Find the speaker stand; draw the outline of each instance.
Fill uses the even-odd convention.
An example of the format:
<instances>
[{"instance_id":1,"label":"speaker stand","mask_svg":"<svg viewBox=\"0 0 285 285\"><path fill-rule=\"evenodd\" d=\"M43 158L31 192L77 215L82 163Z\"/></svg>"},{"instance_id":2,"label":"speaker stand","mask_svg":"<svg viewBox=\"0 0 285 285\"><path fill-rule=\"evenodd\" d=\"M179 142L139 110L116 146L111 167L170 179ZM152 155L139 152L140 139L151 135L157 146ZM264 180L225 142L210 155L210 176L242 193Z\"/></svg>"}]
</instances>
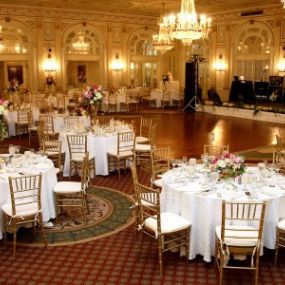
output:
<instances>
[{"instance_id":1,"label":"speaker stand","mask_svg":"<svg viewBox=\"0 0 285 285\"><path fill-rule=\"evenodd\" d=\"M196 94L187 104L183 109L182 112L184 112L189 106L193 111L197 111L196 107L198 103L200 107L201 105L202 107L202 111L203 109L203 107L199 98ZM191 105L193 102L194 101L195 103L195 107L194 107Z\"/></svg>"}]
</instances>

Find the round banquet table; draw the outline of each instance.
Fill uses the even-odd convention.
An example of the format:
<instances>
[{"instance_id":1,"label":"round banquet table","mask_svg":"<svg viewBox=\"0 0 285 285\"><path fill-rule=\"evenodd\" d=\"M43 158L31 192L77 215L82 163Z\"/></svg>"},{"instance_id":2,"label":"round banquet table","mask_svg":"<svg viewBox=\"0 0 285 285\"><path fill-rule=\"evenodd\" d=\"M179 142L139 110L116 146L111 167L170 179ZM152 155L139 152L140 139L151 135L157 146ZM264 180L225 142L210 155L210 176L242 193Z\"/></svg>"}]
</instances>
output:
<instances>
[{"instance_id":1,"label":"round banquet table","mask_svg":"<svg viewBox=\"0 0 285 285\"><path fill-rule=\"evenodd\" d=\"M108 165L107 152L116 152L118 143L118 138L117 134L119 129L117 131L113 132L101 132L93 133L91 132L87 133L87 149L91 158L91 156L95 157L95 169L96 175L100 175L104 176L109 175ZM66 131L61 131L59 135L59 140L62 141L62 151L65 152L65 158L63 174L65 177L69 176L70 164L70 156L67 139L67 135L76 135L76 132ZM122 126L120 132L125 131L132 131L126 126ZM91 177L93 177L93 173L91 173Z\"/></svg>"},{"instance_id":2,"label":"round banquet table","mask_svg":"<svg viewBox=\"0 0 285 285\"><path fill-rule=\"evenodd\" d=\"M240 184L232 180L223 180L218 182L212 187L207 186L205 178L208 174L204 172L202 166L198 165L195 175L190 175L187 169L175 168L165 173L162 178L163 184L163 188L161 194L161 210L175 213L184 217L192 222L190 238L190 248L189 259L193 259L198 255L202 255L205 262L210 262L215 250L215 227L221 224L222 200L233 201L248 201L252 200L259 201L266 201L266 208L263 237L263 246L271 249L275 249L276 230L276 226L281 218L285 217L285 176L271 172L271 177L267 178L263 178L263 181L258 181L253 184ZM250 171L258 175L258 171L257 167L251 167Z\"/></svg>"},{"instance_id":3,"label":"round banquet table","mask_svg":"<svg viewBox=\"0 0 285 285\"><path fill-rule=\"evenodd\" d=\"M53 189L57 181L56 170L52 162L48 158L38 156L36 164L29 163L29 166L10 167L6 169L6 172L0 174L0 189L1 193L0 198L0 210L2 205L12 202L11 201L8 178L10 176L15 176L33 174L37 174L42 173L42 182L41 197L42 211L43 221L46 222L56 217L55 202L54 203ZM1 210L0 215L0 239L4 238L3 237L3 216Z\"/></svg>"}]
</instances>

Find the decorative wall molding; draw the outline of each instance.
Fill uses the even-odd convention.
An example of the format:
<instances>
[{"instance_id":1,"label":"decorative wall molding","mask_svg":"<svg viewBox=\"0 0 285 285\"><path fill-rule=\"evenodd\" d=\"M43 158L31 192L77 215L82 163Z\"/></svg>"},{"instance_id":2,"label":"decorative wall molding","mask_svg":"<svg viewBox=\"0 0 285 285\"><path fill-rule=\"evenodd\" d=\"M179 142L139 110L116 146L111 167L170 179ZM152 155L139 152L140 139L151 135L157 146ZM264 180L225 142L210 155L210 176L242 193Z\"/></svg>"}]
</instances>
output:
<instances>
[{"instance_id":1,"label":"decorative wall molding","mask_svg":"<svg viewBox=\"0 0 285 285\"><path fill-rule=\"evenodd\" d=\"M49 18L60 19L81 20L90 21L103 22L110 23L108 22L117 23L126 23L144 25L150 25L157 26L157 18L149 16L143 16L122 14L106 13L108 12L80 11L82 10L75 11L65 10L53 8L37 8L13 5L0 4L0 15L8 15L12 17L29 17L51 19Z\"/></svg>"}]
</instances>

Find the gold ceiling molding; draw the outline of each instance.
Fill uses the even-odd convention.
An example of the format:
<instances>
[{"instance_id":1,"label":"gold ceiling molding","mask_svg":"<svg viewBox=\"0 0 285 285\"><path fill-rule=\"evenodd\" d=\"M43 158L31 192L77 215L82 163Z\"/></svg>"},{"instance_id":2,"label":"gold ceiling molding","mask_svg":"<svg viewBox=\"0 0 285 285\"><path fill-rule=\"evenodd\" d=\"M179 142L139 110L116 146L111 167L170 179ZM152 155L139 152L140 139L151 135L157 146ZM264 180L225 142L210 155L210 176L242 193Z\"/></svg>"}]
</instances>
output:
<instances>
[{"instance_id":1,"label":"gold ceiling molding","mask_svg":"<svg viewBox=\"0 0 285 285\"><path fill-rule=\"evenodd\" d=\"M78 10L79 11L63 9L32 7L14 5L0 4L0 16L3 15L12 17L16 17L20 16L22 17L47 18L52 19L75 20L83 20L87 22L91 21L111 23L125 23L129 24L150 25L157 26L157 18L150 16L140 16L136 15L124 14L105 12L98 12Z\"/></svg>"}]
</instances>

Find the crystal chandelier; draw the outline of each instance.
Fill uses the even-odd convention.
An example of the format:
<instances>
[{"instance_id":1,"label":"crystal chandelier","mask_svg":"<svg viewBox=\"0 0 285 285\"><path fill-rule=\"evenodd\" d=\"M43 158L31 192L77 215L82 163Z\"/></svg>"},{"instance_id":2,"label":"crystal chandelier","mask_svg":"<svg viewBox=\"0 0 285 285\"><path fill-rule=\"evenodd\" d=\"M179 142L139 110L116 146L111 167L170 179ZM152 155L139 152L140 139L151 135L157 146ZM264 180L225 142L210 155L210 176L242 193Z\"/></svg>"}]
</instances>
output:
<instances>
[{"instance_id":1,"label":"crystal chandelier","mask_svg":"<svg viewBox=\"0 0 285 285\"><path fill-rule=\"evenodd\" d=\"M198 16L195 11L195 5L194 0L182 0L181 5L181 12L175 15L169 15L168 17L164 17L164 21L169 28L171 37L182 41L184 45L191 45L192 41L198 39L207 37L210 29L211 23L211 19L203 15Z\"/></svg>"},{"instance_id":2,"label":"crystal chandelier","mask_svg":"<svg viewBox=\"0 0 285 285\"><path fill-rule=\"evenodd\" d=\"M166 22L163 22L163 19L159 24L159 33L155 35L153 35L153 39L152 43L155 49L161 53L162 54L174 48L174 44L173 40L170 36L169 32L169 28ZM163 9L163 13L162 20L164 17L164 7L165 3L162 3Z\"/></svg>"},{"instance_id":3,"label":"crystal chandelier","mask_svg":"<svg viewBox=\"0 0 285 285\"><path fill-rule=\"evenodd\" d=\"M78 35L77 41L72 44L72 46L75 52L82 54L87 54L89 52L89 48L90 46L89 42L86 42L84 36L82 32L81 31Z\"/></svg>"}]
</instances>

